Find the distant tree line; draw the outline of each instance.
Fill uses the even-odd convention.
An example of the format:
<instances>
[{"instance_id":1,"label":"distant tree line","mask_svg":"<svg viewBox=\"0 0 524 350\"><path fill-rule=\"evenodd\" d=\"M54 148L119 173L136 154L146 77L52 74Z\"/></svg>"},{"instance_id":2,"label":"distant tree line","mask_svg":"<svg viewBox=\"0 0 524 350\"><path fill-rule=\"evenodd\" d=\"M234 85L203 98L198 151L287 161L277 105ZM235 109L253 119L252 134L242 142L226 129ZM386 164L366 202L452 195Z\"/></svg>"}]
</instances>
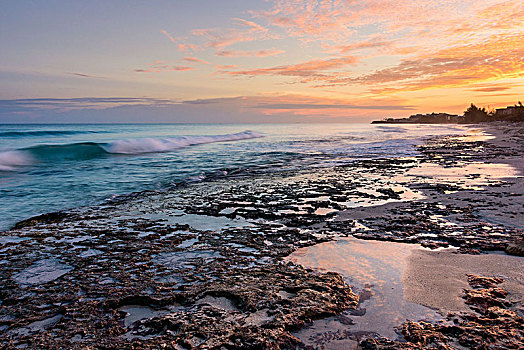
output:
<instances>
[{"instance_id":1,"label":"distant tree line","mask_svg":"<svg viewBox=\"0 0 524 350\"><path fill-rule=\"evenodd\" d=\"M372 124L390 123L399 124L437 124L448 123L473 124L483 122L503 121L512 122L524 122L524 105L520 101L513 106L509 106L505 108L501 108L494 110L488 110L485 108L480 108L472 103L469 108L465 111L463 115L453 115L445 113L418 114L412 115L407 118L401 118L397 119L393 118L388 118L378 121L373 121Z\"/></svg>"},{"instance_id":2,"label":"distant tree line","mask_svg":"<svg viewBox=\"0 0 524 350\"><path fill-rule=\"evenodd\" d=\"M484 108L480 108L472 103L468 109L464 112L464 116L463 123L474 123L496 121L524 121L524 107L521 101L513 106L510 106L505 109L501 109L489 111Z\"/></svg>"}]
</instances>

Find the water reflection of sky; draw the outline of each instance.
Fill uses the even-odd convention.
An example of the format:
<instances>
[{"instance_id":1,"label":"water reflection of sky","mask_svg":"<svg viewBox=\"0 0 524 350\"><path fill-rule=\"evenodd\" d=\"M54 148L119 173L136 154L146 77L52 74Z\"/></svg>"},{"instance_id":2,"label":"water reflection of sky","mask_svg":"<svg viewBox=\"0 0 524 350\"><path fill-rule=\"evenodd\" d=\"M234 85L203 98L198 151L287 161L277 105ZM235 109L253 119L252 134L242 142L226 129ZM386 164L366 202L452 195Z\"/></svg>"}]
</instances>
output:
<instances>
[{"instance_id":1,"label":"water reflection of sky","mask_svg":"<svg viewBox=\"0 0 524 350\"><path fill-rule=\"evenodd\" d=\"M351 315L349 311L343 314L355 324L347 326L347 322L340 322L340 317L334 317L319 321L295 334L307 344L316 345L327 345L318 343L319 339L337 339L335 343L341 346L339 337L345 338L350 346L351 336L361 331L370 331L393 339L397 337L394 327L401 325L405 320L420 320L424 319L434 321L443 318L431 309L404 300L403 293L402 275L407 265L407 259L414 249L420 249L417 245L410 244L360 240L353 238L348 238L337 241L324 243L311 247L300 249L289 258L293 261L303 265L321 270L334 271L342 274L355 293L363 295L371 293L371 298L360 303L360 308L365 310L365 314L361 316ZM329 337L324 336L318 337L322 333L330 333Z\"/></svg>"}]
</instances>

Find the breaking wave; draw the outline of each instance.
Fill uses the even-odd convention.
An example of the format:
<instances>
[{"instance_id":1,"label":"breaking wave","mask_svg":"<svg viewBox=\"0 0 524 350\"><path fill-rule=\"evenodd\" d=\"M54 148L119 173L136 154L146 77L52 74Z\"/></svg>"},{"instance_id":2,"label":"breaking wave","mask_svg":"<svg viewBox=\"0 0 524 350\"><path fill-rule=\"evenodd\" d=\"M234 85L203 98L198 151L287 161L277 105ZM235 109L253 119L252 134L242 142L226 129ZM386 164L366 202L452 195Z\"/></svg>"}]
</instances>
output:
<instances>
[{"instance_id":1,"label":"breaking wave","mask_svg":"<svg viewBox=\"0 0 524 350\"><path fill-rule=\"evenodd\" d=\"M102 146L107 153L126 154L138 154L145 153L168 152L177 149L195 145L218 142L233 141L249 139L263 137L263 135L253 131L246 131L237 133L223 135L201 136L183 136L172 138L153 138L133 139L119 140Z\"/></svg>"},{"instance_id":2,"label":"breaking wave","mask_svg":"<svg viewBox=\"0 0 524 350\"><path fill-rule=\"evenodd\" d=\"M0 171L11 171L21 166L26 166L32 164L33 160L31 156L27 152L19 151L6 151L4 152L0 152Z\"/></svg>"},{"instance_id":3,"label":"breaking wave","mask_svg":"<svg viewBox=\"0 0 524 350\"><path fill-rule=\"evenodd\" d=\"M107 156L111 154L138 154L168 152L195 145L211 143L243 140L264 137L262 134L252 131L239 132L239 133L220 135L198 136L181 136L170 138L156 138L124 139L106 143L101 143L89 142L55 145L40 145L18 150L0 152L0 171L12 171L21 166L25 166L33 164L38 161L49 162L64 160L84 160Z\"/></svg>"}]
</instances>

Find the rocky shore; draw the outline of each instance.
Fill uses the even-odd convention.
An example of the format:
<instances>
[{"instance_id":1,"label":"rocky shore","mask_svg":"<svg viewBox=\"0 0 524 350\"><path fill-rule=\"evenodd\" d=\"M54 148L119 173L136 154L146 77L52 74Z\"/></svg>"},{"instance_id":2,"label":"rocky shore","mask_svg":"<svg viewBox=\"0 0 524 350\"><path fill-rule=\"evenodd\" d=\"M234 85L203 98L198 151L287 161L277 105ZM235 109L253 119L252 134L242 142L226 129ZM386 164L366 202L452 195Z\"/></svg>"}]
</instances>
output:
<instances>
[{"instance_id":1,"label":"rocky shore","mask_svg":"<svg viewBox=\"0 0 524 350\"><path fill-rule=\"evenodd\" d=\"M98 206L45 215L20 222L11 230L0 234L0 340L3 348L237 348L295 348L305 346L291 333L316 320L340 314L345 310L358 307L359 298L338 273L314 271L283 259L294 250L350 235L362 239L418 243L428 248L457 247L461 253L476 254L492 251L518 252L521 245L524 211L524 180L511 172L514 168L522 174L524 147L522 125L509 126L489 126L496 139L487 140L478 132L461 137L443 137L429 140L419 147L420 155L412 158L363 160L331 168L319 168L314 171L238 174L205 182L180 185L166 191L132 195ZM498 286L502 280L472 276L464 298L471 307L470 312L447 316L454 326L410 322L400 326L403 339L397 340L366 336L358 339L362 348L478 347L517 348L523 345L522 300L506 299L506 292Z\"/></svg>"},{"instance_id":2,"label":"rocky shore","mask_svg":"<svg viewBox=\"0 0 524 350\"><path fill-rule=\"evenodd\" d=\"M469 275L468 278L471 289L465 289L463 297L472 310L471 312L447 315L448 324L419 322L410 321L403 324L400 331L404 338L402 342L381 338L381 339L368 338L359 343L361 349L467 349L520 349L524 344L524 319L515 312L509 309L512 303L506 301L507 292L497 285L505 281L499 278L485 277L473 275Z\"/></svg>"}]
</instances>

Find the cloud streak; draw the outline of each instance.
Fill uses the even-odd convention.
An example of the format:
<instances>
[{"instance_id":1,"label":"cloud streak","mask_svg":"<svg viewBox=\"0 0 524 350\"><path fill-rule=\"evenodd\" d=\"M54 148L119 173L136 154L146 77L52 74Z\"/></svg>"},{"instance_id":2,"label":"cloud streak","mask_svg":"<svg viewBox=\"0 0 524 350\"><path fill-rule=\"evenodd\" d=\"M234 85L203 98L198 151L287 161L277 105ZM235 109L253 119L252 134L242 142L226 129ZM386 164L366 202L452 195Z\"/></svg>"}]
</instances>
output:
<instances>
[{"instance_id":1,"label":"cloud streak","mask_svg":"<svg viewBox=\"0 0 524 350\"><path fill-rule=\"evenodd\" d=\"M173 44L177 44L178 42L178 40L167 32L168 31L163 30L159 31L168 38Z\"/></svg>"},{"instance_id":2,"label":"cloud streak","mask_svg":"<svg viewBox=\"0 0 524 350\"><path fill-rule=\"evenodd\" d=\"M175 101L167 99L150 98L144 97L137 98L133 97L85 97L83 98L38 98L16 99L6 99L0 100L0 111L4 112L8 111L25 112L32 112L42 110L53 110L66 111L80 109L100 109L109 108L117 106L132 105L140 105L157 106L176 103Z\"/></svg>"},{"instance_id":3,"label":"cloud streak","mask_svg":"<svg viewBox=\"0 0 524 350\"><path fill-rule=\"evenodd\" d=\"M101 77L93 75L81 73L75 72L68 72L68 74L84 78L93 78L100 79Z\"/></svg>"},{"instance_id":4,"label":"cloud streak","mask_svg":"<svg viewBox=\"0 0 524 350\"><path fill-rule=\"evenodd\" d=\"M269 29L262 26L254 22L238 18L233 18L233 22L238 25L243 26L250 28L251 31L255 31L263 32L265 33L269 31Z\"/></svg>"},{"instance_id":5,"label":"cloud streak","mask_svg":"<svg viewBox=\"0 0 524 350\"><path fill-rule=\"evenodd\" d=\"M204 60L193 57L185 57L181 60L192 63L207 64L205 65L210 64L210 63Z\"/></svg>"},{"instance_id":6,"label":"cloud streak","mask_svg":"<svg viewBox=\"0 0 524 350\"><path fill-rule=\"evenodd\" d=\"M150 64L148 68L139 69L135 69L134 72L141 73L158 73L163 72L184 71L188 71L196 69L194 67L175 65L169 64L162 61L157 61L153 64Z\"/></svg>"},{"instance_id":7,"label":"cloud streak","mask_svg":"<svg viewBox=\"0 0 524 350\"><path fill-rule=\"evenodd\" d=\"M236 71L229 71L224 73L227 74L237 76L252 76L268 75L281 76L300 77L304 81L313 81L319 79L324 79L329 75L325 75L324 71L356 64L358 60L352 56L351 56L337 58L313 60L305 62L291 65L285 65L266 68L262 68L250 70Z\"/></svg>"},{"instance_id":8,"label":"cloud streak","mask_svg":"<svg viewBox=\"0 0 524 350\"><path fill-rule=\"evenodd\" d=\"M250 108L264 109L287 110L309 110L334 109L351 110L355 109L372 110L387 110L400 111L411 110L415 109L411 106L391 105L365 105L343 104L323 104L301 103L279 103L275 104L259 104Z\"/></svg>"},{"instance_id":9,"label":"cloud streak","mask_svg":"<svg viewBox=\"0 0 524 350\"><path fill-rule=\"evenodd\" d=\"M95 97L79 98L44 98L0 100L0 116L17 114L60 113L75 111L98 111L128 108L153 108L160 108L197 113L211 113L216 110L225 113L232 113L237 117L243 115L256 115L260 123L265 120L260 116L271 116L278 115L287 117L298 116L311 116L320 113L325 117L331 116L335 118L346 117L350 115L357 115L359 111L382 111L399 112L413 110L412 106L404 104L391 100L377 100L372 104L340 99L330 99L294 94L283 94L281 95L267 95L223 97L203 99L183 100L124 97L109 97L99 98ZM271 117L270 121L278 121Z\"/></svg>"},{"instance_id":10,"label":"cloud streak","mask_svg":"<svg viewBox=\"0 0 524 350\"><path fill-rule=\"evenodd\" d=\"M227 57L262 57L273 56L281 54L286 52L284 50L274 49L271 49L267 50L244 51L240 50L225 50L219 51L215 54L218 56Z\"/></svg>"}]
</instances>

